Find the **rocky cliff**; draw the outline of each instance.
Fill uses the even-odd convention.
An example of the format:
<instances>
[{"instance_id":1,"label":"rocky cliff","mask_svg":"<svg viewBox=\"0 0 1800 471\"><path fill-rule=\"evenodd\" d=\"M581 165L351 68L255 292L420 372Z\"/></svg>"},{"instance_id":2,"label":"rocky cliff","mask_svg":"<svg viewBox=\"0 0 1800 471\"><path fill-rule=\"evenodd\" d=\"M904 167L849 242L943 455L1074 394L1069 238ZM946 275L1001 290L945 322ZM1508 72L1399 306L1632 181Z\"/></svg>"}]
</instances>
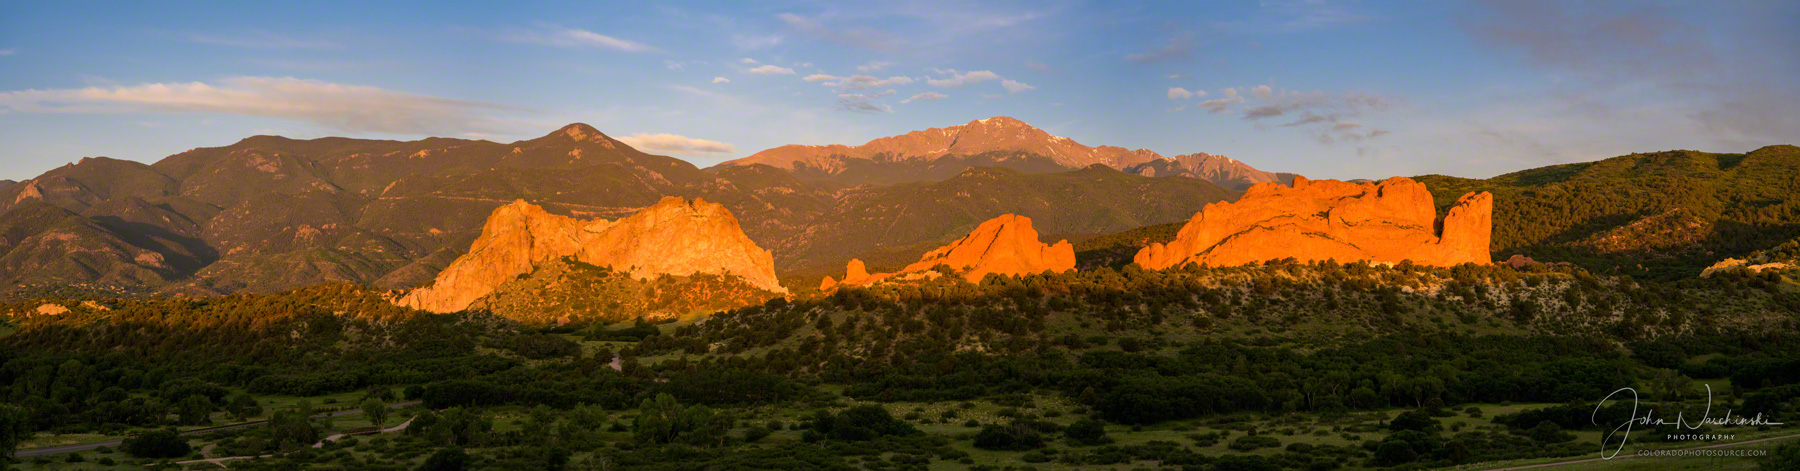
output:
<instances>
[{"instance_id":1,"label":"rocky cliff","mask_svg":"<svg viewBox=\"0 0 1800 471\"><path fill-rule=\"evenodd\" d=\"M1129 166L1121 170L1127 173L1153 177L1169 177L1178 176L1206 180L1227 189L1242 191L1256 184L1272 182L1291 184L1297 175L1290 173L1275 173L1260 170L1229 157L1204 153L1196 153L1157 159Z\"/></svg>"},{"instance_id":2,"label":"rocky cliff","mask_svg":"<svg viewBox=\"0 0 1800 471\"><path fill-rule=\"evenodd\" d=\"M1268 182L1251 187L1236 203L1211 203L1192 218L1169 244L1153 244L1139 251L1133 261L1148 269L1161 269L1191 263L1224 267L1278 259L1395 262L1407 260L1426 265L1447 266L1465 263L1488 264L1492 259L1488 249L1491 230L1492 195L1486 192L1463 195L1441 220L1437 219L1433 199L1424 184L1399 176L1377 183L1353 183L1330 180L1311 181L1297 176L1292 187Z\"/></svg>"},{"instance_id":3,"label":"rocky cliff","mask_svg":"<svg viewBox=\"0 0 1800 471\"><path fill-rule=\"evenodd\" d=\"M440 273L431 286L414 290L396 302L401 305L436 312L457 312L548 260L571 256L582 263L610 267L643 280L665 274L688 275L700 273L739 276L758 288L784 293L774 274L772 256L744 235L735 217L720 204L670 197L619 221L583 220L551 214L542 208L521 200L494 210L468 254L457 259Z\"/></svg>"},{"instance_id":4,"label":"rocky cliff","mask_svg":"<svg viewBox=\"0 0 1800 471\"><path fill-rule=\"evenodd\" d=\"M848 264L845 278L841 281L828 279L820 286L823 291L838 285L867 285L886 279L913 274L923 274L940 265L945 265L955 270L970 282L978 282L988 274L1017 275L1033 274L1048 271L1060 272L1075 269L1074 248L1067 240L1048 245L1040 242L1038 232L1034 229L1030 218L1008 214L984 222L968 235L947 245L927 253L918 261L895 273L868 274L861 260L853 260Z\"/></svg>"}]
</instances>

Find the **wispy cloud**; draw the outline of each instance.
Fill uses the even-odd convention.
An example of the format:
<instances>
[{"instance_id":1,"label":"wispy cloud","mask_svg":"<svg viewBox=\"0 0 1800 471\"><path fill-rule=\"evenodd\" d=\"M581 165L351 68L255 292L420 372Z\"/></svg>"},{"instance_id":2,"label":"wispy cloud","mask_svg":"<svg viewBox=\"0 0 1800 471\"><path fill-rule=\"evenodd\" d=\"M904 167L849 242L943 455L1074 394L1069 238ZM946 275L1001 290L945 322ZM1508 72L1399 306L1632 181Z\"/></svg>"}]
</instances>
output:
<instances>
[{"instance_id":1,"label":"wispy cloud","mask_svg":"<svg viewBox=\"0 0 1800 471\"><path fill-rule=\"evenodd\" d=\"M841 77L824 74L814 74L803 78L804 81L821 84L828 87L858 90L913 84L915 79L903 76L892 76L885 79L866 75L856 75L848 77Z\"/></svg>"},{"instance_id":2,"label":"wispy cloud","mask_svg":"<svg viewBox=\"0 0 1800 471\"><path fill-rule=\"evenodd\" d=\"M599 48L631 53L659 52L659 49L642 43L606 35L582 29L568 28L552 25L539 25L537 29L512 31L501 35L499 39L515 42L537 44L568 48Z\"/></svg>"},{"instance_id":3,"label":"wispy cloud","mask_svg":"<svg viewBox=\"0 0 1800 471\"><path fill-rule=\"evenodd\" d=\"M672 134L650 134L640 133L629 136L620 137L616 139L641 151L657 154L680 155L731 153L736 152L735 147L727 143L693 138Z\"/></svg>"},{"instance_id":4,"label":"wispy cloud","mask_svg":"<svg viewBox=\"0 0 1800 471\"><path fill-rule=\"evenodd\" d=\"M200 82L176 83L152 83L137 85L0 92L0 109L29 113L213 113L278 118L308 122L346 131L409 134L451 134L499 130L500 122L491 116L494 112L521 111L517 108L487 103L416 95L367 86L349 85L286 77L232 77L220 81L217 85Z\"/></svg>"},{"instance_id":5,"label":"wispy cloud","mask_svg":"<svg viewBox=\"0 0 1800 471\"><path fill-rule=\"evenodd\" d=\"M763 65L752 69L748 69L747 72L755 74L772 75L792 75L796 73L793 69L774 65Z\"/></svg>"},{"instance_id":6,"label":"wispy cloud","mask_svg":"<svg viewBox=\"0 0 1800 471\"><path fill-rule=\"evenodd\" d=\"M857 70L863 72L875 72L895 64L893 62L883 61L871 61L856 67Z\"/></svg>"},{"instance_id":7,"label":"wispy cloud","mask_svg":"<svg viewBox=\"0 0 1800 471\"><path fill-rule=\"evenodd\" d=\"M1265 84L1250 88L1250 94L1256 101L1254 106L1247 106L1241 110L1242 120L1255 121L1287 116L1294 116L1279 127L1301 128L1322 144L1360 141L1388 134L1387 130L1374 128L1350 119L1381 112L1397 106L1397 99L1387 96L1353 92L1349 93L1303 92L1276 89ZM1207 108L1214 113L1226 111L1221 108ZM1235 89L1227 89L1228 96L1235 96ZM1210 101L1201 103L1205 108Z\"/></svg>"},{"instance_id":8,"label":"wispy cloud","mask_svg":"<svg viewBox=\"0 0 1800 471\"><path fill-rule=\"evenodd\" d=\"M782 44L784 41L784 36L777 34L769 35L734 35L732 38L732 44L740 49L751 50L764 49Z\"/></svg>"},{"instance_id":9,"label":"wispy cloud","mask_svg":"<svg viewBox=\"0 0 1800 471\"><path fill-rule=\"evenodd\" d=\"M1138 63L1148 63L1187 59L1192 57L1196 35L1190 31L1183 31L1174 34L1164 42L1146 51L1126 55L1125 60Z\"/></svg>"},{"instance_id":10,"label":"wispy cloud","mask_svg":"<svg viewBox=\"0 0 1800 471\"><path fill-rule=\"evenodd\" d=\"M14 48L8 48L6 49L0 49L0 56L11 56L16 54L17 50Z\"/></svg>"},{"instance_id":11,"label":"wispy cloud","mask_svg":"<svg viewBox=\"0 0 1800 471\"><path fill-rule=\"evenodd\" d=\"M1036 87L1017 81L1008 79L1009 80L1003 80L1001 84L1009 93L1015 93L1035 89Z\"/></svg>"},{"instance_id":12,"label":"wispy cloud","mask_svg":"<svg viewBox=\"0 0 1800 471\"><path fill-rule=\"evenodd\" d=\"M866 29L856 29L840 30L829 28L817 21L794 13L782 13L775 17L791 28L804 34L850 46L886 52L895 52L898 48L896 40L884 33L878 31Z\"/></svg>"},{"instance_id":13,"label":"wispy cloud","mask_svg":"<svg viewBox=\"0 0 1800 471\"><path fill-rule=\"evenodd\" d=\"M948 97L948 95L936 92L923 92L925 93L920 93L901 101L901 103L908 103L916 101L937 101Z\"/></svg>"},{"instance_id":14,"label":"wispy cloud","mask_svg":"<svg viewBox=\"0 0 1800 471\"><path fill-rule=\"evenodd\" d=\"M715 106L745 107L748 104L742 99L733 95L712 90L703 89L687 85L672 84L666 86L667 88L709 101Z\"/></svg>"},{"instance_id":15,"label":"wispy cloud","mask_svg":"<svg viewBox=\"0 0 1800 471\"><path fill-rule=\"evenodd\" d=\"M727 78L723 77L715 77L712 79L712 83L728 83L731 81Z\"/></svg>"},{"instance_id":16,"label":"wispy cloud","mask_svg":"<svg viewBox=\"0 0 1800 471\"><path fill-rule=\"evenodd\" d=\"M1692 21L1687 12L1652 2L1626 9L1612 8L1604 4L1520 0L1476 2L1461 27L1474 39L1559 79L1554 89L1538 98L1563 105L1561 110L1549 110L1540 119L1567 117L1589 122L1640 122L1652 118L1632 113L1650 103L1660 107L1665 116L1680 116L1699 129L1699 139L1744 147L1791 141L1800 126L1800 116L1792 112L1800 103L1800 89L1794 88L1793 71L1800 70L1800 57L1792 53L1799 43L1792 31L1792 8L1720 9L1728 29L1711 30ZM1572 134L1568 129L1550 129L1545 134ZM1563 135L1566 141L1582 141L1582 137Z\"/></svg>"},{"instance_id":17,"label":"wispy cloud","mask_svg":"<svg viewBox=\"0 0 1800 471\"><path fill-rule=\"evenodd\" d=\"M952 69L933 69L933 71L942 74L948 74L950 77L926 80L928 84L939 87L952 88L989 81L1002 80L999 75L988 70L974 71L962 73Z\"/></svg>"},{"instance_id":18,"label":"wispy cloud","mask_svg":"<svg viewBox=\"0 0 1800 471\"><path fill-rule=\"evenodd\" d=\"M1191 91L1181 87L1169 87L1166 93L1167 97L1172 100L1184 100L1194 98L1203 98L1207 96L1208 92L1204 90L1193 90Z\"/></svg>"},{"instance_id":19,"label":"wispy cloud","mask_svg":"<svg viewBox=\"0 0 1800 471\"><path fill-rule=\"evenodd\" d=\"M1242 103L1244 100L1235 88L1225 88L1220 92L1224 95L1220 98L1203 101L1198 106L1212 113L1223 113L1229 110L1231 105Z\"/></svg>"},{"instance_id":20,"label":"wispy cloud","mask_svg":"<svg viewBox=\"0 0 1800 471\"><path fill-rule=\"evenodd\" d=\"M1274 14L1283 19L1278 26L1282 31L1302 31L1363 22L1373 19L1370 15L1355 10L1341 1L1329 0L1266 0L1261 3L1265 11Z\"/></svg>"},{"instance_id":21,"label":"wispy cloud","mask_svg":"<svg viewBox=\"0 0 1800 471\"><path fill-rule=\"evenodd\" d=\"M256 31L232 35L225 35L198 33L190 33L185 36L187 40L194 43L241 48L260 49L332 49L341 48L342 44L335 41L316 39L299 39L279 34L263 31Z\"/></svg>"},{"instance_id":22,"label":"wispy cloud","mask_svg":"<svg viewBox=\"0 0 1800 471\"><path fill-rule=\"evenodd\" d=\"M839 110L864 113L879 113L892 112L892 107L884 104L876 103L875 100L884 97L895 95L897 91L892 89L876 93L837 93Z\"/></svg>"}]
</instances>

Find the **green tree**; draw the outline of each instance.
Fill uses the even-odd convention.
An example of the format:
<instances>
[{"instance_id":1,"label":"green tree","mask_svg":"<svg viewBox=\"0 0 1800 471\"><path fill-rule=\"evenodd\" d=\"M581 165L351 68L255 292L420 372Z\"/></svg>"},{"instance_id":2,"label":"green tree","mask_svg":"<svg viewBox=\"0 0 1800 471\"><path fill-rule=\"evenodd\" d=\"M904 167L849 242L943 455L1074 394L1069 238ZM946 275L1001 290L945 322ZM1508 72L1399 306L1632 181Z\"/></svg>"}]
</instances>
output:
<instances>
[{"instance_id":1,"label":"green tree","mask_svg":"<svg viewBox=\"0 0 1800 471\"><path fill-rule=\"evenodd\" d=\"M374 426L379 427L384 424L389 412L387 405L380 399L375 397L371 397L363 401L361 407L365 417Z\"/></svg>"},{"instance_id":2,"label":"green tree","mask_svg":"<svg viewBox=\"0 0 1800 471\"><path fill-rule=\"evenodd\" d=\"M0 404L0 457L10 457L19 444L32 435L29 413L23 408L12 404Z\"/></svg>"},{"instance_id":3,"label":"green tree","mask_svg":"<svg viewBox=\"0 0 1800 471\"><path fill-rule=\"evenodd\" d=\"M210 415L214 408L212 401L205 396L196 394L185 397L176 404L177 415L180 422L185 425L203 425L211 422Z\"/></svg>"},{"instance_id":4,"label":"green tree","mask_svg":"<svg viewBox=\"0 0 1800 471\"><path fill-rule=\"evenodd\" d=\"M271 440L277 449L294 449L311 446L320 439L319 433L310 419L311 413L310 407L304 404L295 408L281 410L274 413L267 422Z\"/></svg>"},{"instance_id":5,"label":"green tree","mask_svg":"<svg viewBox=\"0 0 1800 471\"><path fill-rule=\"evenodd\" d=\"M1800 471L1800 444L1788 443L1778 447L1759 463L1759 471Z\"/></svg>"},{"instance_id":6,"label":"green tree","mask_svg":"<svg viewBox=\"0 0 1800 471\"><path fill-rule=\"evenodd\" d=\"M122 442L121 447L126 453L135 457L157 459L182 457L191 453L192 449L185 438L172 428L166 428L142 433L126 439Z\"/></svg>"},{"instance_id":7,"label":"green tree","mask_svg":"<svg viewBox=\"0 0 1800 471\"><path fill-rule=\"evenodd\" d=\"M672 443L680 431L679 426L680 416L684 411L672 395L664 393L646 399L641 403L639 413L633 424L633 432L638 441L644 443Z\"/></svg>"},{"instance_id":8,"label":"green tree","mask_svg":"<svg viewBox=\"0 0 1800 471\"><path fill-rule=\"evenodd\" d=\"M255 398L247 394L239 393L228 400L226 404L226 410L240 420L245 420L249 418L261 415L264 412L262 407Z\"/></svg>"}]
</instances>

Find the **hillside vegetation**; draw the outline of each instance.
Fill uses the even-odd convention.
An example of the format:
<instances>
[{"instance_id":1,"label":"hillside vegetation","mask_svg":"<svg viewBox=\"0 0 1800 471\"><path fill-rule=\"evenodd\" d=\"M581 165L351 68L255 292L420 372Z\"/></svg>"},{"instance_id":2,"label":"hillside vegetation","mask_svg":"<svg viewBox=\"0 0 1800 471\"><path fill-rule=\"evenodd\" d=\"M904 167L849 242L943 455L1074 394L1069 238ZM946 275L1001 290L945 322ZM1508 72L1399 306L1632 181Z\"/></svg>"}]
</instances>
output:
<instances>
[{"instance_id":1,"label":"hillside vegetation","mask_svg":"<svg viewBox=\"0 0 1800 471\"><path fill-rule=\"evenodd\" d=\"M1542 261L1568 261L1600 273L1664 280L1692 277L1717 260L1744 255L1800 236L1800 146L1769 146L1744 154L1719 154L1690 151L1674 151L1624 156L1593 162L1560 165L1521 171L1483 180L1430 175L1415 178L1429 186L1440 207L1449 206L1461 193L1487 190L1495 195L1492 249L1499 261L1518 253Z\"/></svg>"}]
</instances>

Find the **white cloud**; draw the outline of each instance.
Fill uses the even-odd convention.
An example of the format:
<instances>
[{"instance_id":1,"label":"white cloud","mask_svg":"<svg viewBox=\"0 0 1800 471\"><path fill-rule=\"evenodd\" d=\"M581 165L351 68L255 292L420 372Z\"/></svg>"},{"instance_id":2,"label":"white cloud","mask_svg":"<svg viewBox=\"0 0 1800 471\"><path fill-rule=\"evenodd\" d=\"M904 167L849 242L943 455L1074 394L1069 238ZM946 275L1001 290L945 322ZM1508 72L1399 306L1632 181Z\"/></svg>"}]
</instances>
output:
<instances>
[{"instance_id":1,"label":"white cloud","mask_svg":"<svg viewBox=\"0 0 1800 471\"><path fill-rule=\"evenodd\" d=\"M895 64L893 62L883 61L871 61L867 63L856 67L857 70L863 72L875 72Z\"/></svg>"},{"instance_id":2,"label":"white cloud","mask_svg":"<svg viewBox=\"0 0 1800 471\"><path fill-rule=\"evenodd\" d=\"M742 58L739 63L750 65L756 64L760 63L756 60L751 58Z\"/></svg>"},{"instance_id":3,"label":"white cloud","mask_svg":"<svg viewBox=\"0 0 1800 471\"><path fill-rule=\"evenodd\" d=\"M605 35L586 30L547 25L542 25L541 29L530 31L517 31L500 37L504 40L517 42L538 44L569 48L600 48L632 53L654 52L660 49L641 43Z\"/></svg>"},{"instance_id":4,"label":"white cloud","mask_svg":"<svg viewBox=\"0 0 1800 471\"><path fill-rule=\"evenodd\" d=\"M796 73L793 69L772 65L765 65L750 69L746 72L757 74L772 75L778 74L781 75L791 75Z\"/></svg>"},{"instance_id":5,"label":"white cloud","mask_svg":"<svg viewBox=\"0 0 1800 471\"><path fill-rule=\"evenodd\" d=\"M940 74L949 74L951 77L939 79L928 79L926 82L933 86L949 88L960 87L966 85L1002 79L999 75L987 70L958 73L955 69L945 70L932 69Z\"/></svg>"},{"instance_id":6,"label":"white cloud","mask_svg":"<svg viewBox=\"0 0 1800 471\"><path fill-rule=\"evenodd\" d=\"M936 92L925 92L923 93L917 94L907 99L901 101L901 103L908 103L916 101L937 101L948 97L948 95Z\"/></svg>"},{"instance_id":7,"label":"white cloud","mask_svg":"<svg viewBox=\"0 0 1800 471\"><path fill-rule=\"evenodd\" d=\"M7 49L0 49L0 56L11 56L16 54L17 50L13 48L9 48Z\"/></svg>"},{"instance_id":8,"label":"white cloud","mask_svg":"<svg viewBox=\"0 0 1800 471\"><path fill-rule=\"evenodd\" d=\"M731 81L727 78L723 77L715 77L712 81L712 83L728 83Z\"/></svg>"},{"instance_id":9,"label":"white cloud","mask_svg":"<svg viewBox=\"0 0 1800 471\"><path fill-rule=\"evenodd\" d=\"M1240 103L1244 101L1235 88L1227 88L1222 90L1224 96L1220 98L1201 102L1198 106L1207 110L1211 113L1221 113L1229 110L1230 105Z\"/></svg>"},{"instance_id":10,"label":"white cloud","mask_svg":"<svg viewBox=\"0 0 1800 471\"><path fill-rule=\"evenodd\" d=\"M839 80L839 77L826 74L813 74L803 78L804 81L814 83Z\"/></svg>"},{"instance_id":11,"label":"white cloud","mask_svg":"<svg viewBox=\"0 0 1800 471\"><path fill-rule=\"evenodd\" d=\"M885 79L864 75L856 75L843 80L842 85L847 88L858 89L876 88L911 84L914 82L914 78L899 76L889 77Z\"/></svg>"},{"instance_id":12,"label":"white cloud","mask_svg":"<svg viewBox=\"0 0 1800 471\"><path fill-rule=\"evenodd\" d=\"M1192 98L1195 93L1180 87L1170 87L1167 92L1168 99L1175 100L1180 100Z\"/></svg>"},{"instance_id":13,"label":"white cloud","mask_svg":"<svg viewBox=\"0 0 1800 471\"><path fill-rule=\"evenodd\" d=\"M518 109L495 104L416 95L365 86L349 85L286 77L234 77L223 79L217 85L199 82L177 83L151 83L132 86L116 86L0 92L0 110L33 113L211 113L267 117L308 122L346 131L441 135L494 130L500 126L488 113Z\"/></svg>"},{"instance_id":14,"label":"white cloud","mask_svg":"<svg viewBox=\"0 0 1800 471\"><path fill-rule=\"evenodd\" d=\"M686 155L708 153L735 153L735 147L731 144L670 134L650 134L640 133L630 136L619 137L616 139L641 151L655 154Z\"/></svg>"},{"instance_id":15,"label":"white cloud","mask_svg":"<svg viewBox=\"0 0 1800 471\"><path fill-rule=\"evenodd\" d=\"M1273 92L1271 87L1267 85L1259 85L1251 89L1251 95L1257 99L1262 100L1270 100Z\"/></svg>"},{"instance_id":16,"label":"white cloud","mask_svg":"<svg viewBox=\"0 0 1800 471\"><path fill-rule=\"evenodd\" d=\"M1002 80L1002 86L1010 93L1016 93L1037 88L1036 87L1013 80Z\"/></svg>"}]
</instances>

